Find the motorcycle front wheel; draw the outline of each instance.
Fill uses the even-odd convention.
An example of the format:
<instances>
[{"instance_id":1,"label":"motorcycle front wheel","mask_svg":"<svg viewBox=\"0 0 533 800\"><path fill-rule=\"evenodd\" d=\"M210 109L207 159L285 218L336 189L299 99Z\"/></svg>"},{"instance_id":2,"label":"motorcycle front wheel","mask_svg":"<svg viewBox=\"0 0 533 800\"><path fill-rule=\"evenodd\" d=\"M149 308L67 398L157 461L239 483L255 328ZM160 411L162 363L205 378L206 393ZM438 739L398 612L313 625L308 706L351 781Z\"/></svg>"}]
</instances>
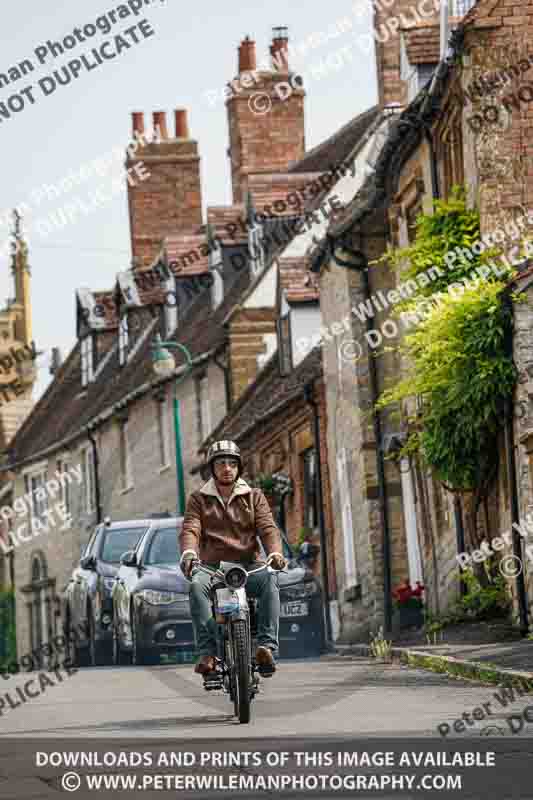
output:
<instances>
[{"instance_id":1,"label":"motorcycle front wheel","mask_svg":"<svg viewBox=\"0 0 533 800\"><path fill-rule=\"evenodd\" d=\"M249 723L250 719L251 689L251 662L250 645L248 635L248 627L245 620L238 620L232 623L233 672L233 683L235 715L239 718L240 723Z\"/></svg>"}]
</instances>

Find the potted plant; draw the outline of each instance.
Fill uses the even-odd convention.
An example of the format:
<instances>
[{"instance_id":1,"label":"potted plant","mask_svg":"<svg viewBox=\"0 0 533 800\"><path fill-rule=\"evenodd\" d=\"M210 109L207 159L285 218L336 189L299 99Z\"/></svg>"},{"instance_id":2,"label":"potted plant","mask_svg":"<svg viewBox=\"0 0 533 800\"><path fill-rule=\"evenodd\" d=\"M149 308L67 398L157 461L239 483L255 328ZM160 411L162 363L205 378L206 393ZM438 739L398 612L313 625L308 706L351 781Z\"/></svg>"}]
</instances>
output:
<instances>
[{"instance_id":1,"label":"potted plant","mask_svg":"<svg viewBox=\"0 0 533 800\"><path fill-rule=\"evenodd\" d=\"M272 474L273 488L273 493L280 501L287 495L293 494L293 485L290 476L283 472L276 472Z\"/></svg>"},{"instance_id":2,"label":"potted plant","mask_svg":"<svg viewBox=\"0 0 533 800\"><path fill-rule=\"evenodd\" d=\"M413 627L421 627L424 622L424 613L423 615L424 604L423 599L424 587L418 580L415 587L411 586L408 581L405 581L395 588L392 593L394 601L394 608L393 629L398 630Z\"/></svg>"},{"instance_id":3,"label":"potted plant","mask_svg":"<svg viewBox=\"0 0 533 800\"><path fill-rule=\"evenodd\" d=\"M282 501L285 496L292 493L292 482L289 476L281 472L274 473L259 473L251 483L255 487L261 489L267 499L271 508L277 507Z\"/></svg>"}]
</instances>

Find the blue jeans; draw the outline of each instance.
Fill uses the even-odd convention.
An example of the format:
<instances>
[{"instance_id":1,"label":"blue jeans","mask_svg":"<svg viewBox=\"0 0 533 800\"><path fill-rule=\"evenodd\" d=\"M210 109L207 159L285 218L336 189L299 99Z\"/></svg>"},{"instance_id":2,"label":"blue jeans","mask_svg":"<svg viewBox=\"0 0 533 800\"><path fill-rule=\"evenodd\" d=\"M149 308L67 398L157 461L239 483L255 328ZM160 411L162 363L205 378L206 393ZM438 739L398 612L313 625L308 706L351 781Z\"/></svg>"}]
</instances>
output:
<instances>
[{"instance_id":1,"label":"blue jeans","mask_svg":"<svg viewBox=\"0 0 533 800\"><path fill-rule=\"evenodd\" d=\"M246 586L246 593L258 599L257 620L257 646L266 646L276 653L279 648L278 638L280 609L278 574L265 569L260 572L249 576ZM210 576L204 570L194 569L192 576L192 582L190 590L190 604L197 656L217 655L216 640L216 624L213 617L209 593ZM248 570L258 568L262 562L256 562L241 565ZM213 567L218 565L210 564L205 566Z\"/></svg>"}]
</instances>

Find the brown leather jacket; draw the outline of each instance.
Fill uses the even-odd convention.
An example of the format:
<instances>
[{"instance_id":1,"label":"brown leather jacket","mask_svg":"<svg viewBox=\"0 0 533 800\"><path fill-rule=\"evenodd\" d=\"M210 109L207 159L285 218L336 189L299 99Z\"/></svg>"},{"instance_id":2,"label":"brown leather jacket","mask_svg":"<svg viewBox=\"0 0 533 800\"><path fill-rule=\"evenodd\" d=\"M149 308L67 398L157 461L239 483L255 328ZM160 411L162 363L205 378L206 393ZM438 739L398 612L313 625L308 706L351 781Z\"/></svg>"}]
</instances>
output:
<instances>
[{"instance_id":1,"label":"brown leather jacket","mask_svg":"<svg viewBox=\"0 0 533 800\"><path fill-rule=\"evenodd\" d=\"M252 489L242 478L237 480L227 504L225 504L217 489L214 479L212 477L200 490L192 493L188 502L181 531L179 535L179 541L182 558L189 552L198 555L200 560L208 562L229 561L244 562L257 560L260 552L257 537L261 540L267 555L282 553L282 545L279 531L273 519L269 505L261 489Z\"/></svg>"}]
</instances>

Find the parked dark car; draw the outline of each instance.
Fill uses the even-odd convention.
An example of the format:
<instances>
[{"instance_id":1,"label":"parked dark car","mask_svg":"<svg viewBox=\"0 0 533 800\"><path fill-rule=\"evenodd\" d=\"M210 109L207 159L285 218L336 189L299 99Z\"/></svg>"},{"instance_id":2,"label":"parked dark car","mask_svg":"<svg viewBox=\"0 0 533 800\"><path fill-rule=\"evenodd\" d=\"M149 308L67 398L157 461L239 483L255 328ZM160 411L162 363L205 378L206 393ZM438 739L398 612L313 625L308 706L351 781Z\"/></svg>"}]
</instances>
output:
<instances>
[{"instance_id":1,"label":"parked dark car","mask_svg":"<svg viewBox=\"0 0 533 800\"><path fill-rule=\"evenodd\" d=\"M194 640L189 602L189 583L184 577L179 567L180 554L178 547L177 535L182 523L182 518L166 519L158 527L152 527L140 541L135 549L123 554L113 595L114 617L114 634L113 659L114 663L150 664L159 662L162 653L177 655L181 661L194 660Z\"/></svg>"},{"instance_id":2,"label":"parked dark car","mask_svg":"<svg viewBox=\"0 0 533 800\"><path fill-rule=\"evenodd\" d=\"M113 592L114 623L113 664L157 664L162 653L168 653L182 661L189 661L194 659L194 640L189 603L189 585L179 567L180 552L178 548L177 533L182 523L181 519L167 519L148 529L135 548L121 556L121 562ZM281 610L280 621L280 658L308 657L320 654L323 644L322 597L319 583L311 572L297 563L286 539L282 536L284 554L289 561L288 571L279 573Z\"/></svg>"},{"instance_id":3,"label":"parked dark car","mask_svg":"<svg viewBox=\"0 0 533 800\"><path fill-rule=\"evenodd\" d=\"M289 563L287 570L279 573L280 602L279 651L279 658L299 658L317 656L322 652L324 644L323 617L323 603L320 583L307 567L296 561L293 552L282 531L283 554Z\"/></svg>"},{"instance_id":4,"label":"parked dark car","mask_svg":"<svg viewBox=\"0 0 533 800\"><path fill-rule=\"evenodd\" d=\"M108 522L98 525L92 535L65 591L64 601L65 634L73 632L77 643L71 654L78 665L99 665L110 664L112 660L112 623L113 619L112 592L122 553L135 547L144 533L157 523L152 520L133 520L135 521Z\"/></svg>"}]
</instances>

